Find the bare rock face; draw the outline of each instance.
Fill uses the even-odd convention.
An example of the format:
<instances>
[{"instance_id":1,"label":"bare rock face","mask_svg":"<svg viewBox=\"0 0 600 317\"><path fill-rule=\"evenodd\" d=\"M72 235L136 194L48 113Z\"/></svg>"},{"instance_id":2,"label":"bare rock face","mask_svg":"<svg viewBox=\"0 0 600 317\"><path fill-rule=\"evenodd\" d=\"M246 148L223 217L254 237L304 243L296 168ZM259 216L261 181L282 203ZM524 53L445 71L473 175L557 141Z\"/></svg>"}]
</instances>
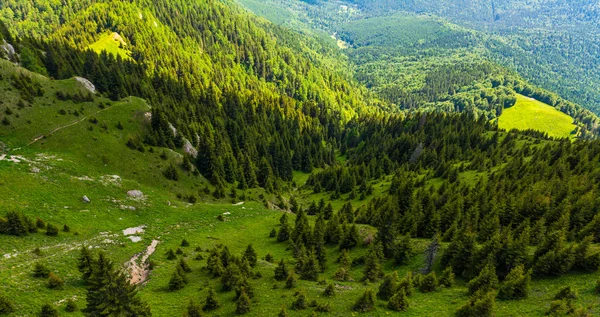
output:
<instances>
[{"instance_id":1,"label":"bare rock face","mask_svg":"<svg viewBox=\"0 0 600 317\"><path fill-rule=\"evenodd\" d=\"M96 89L92 82L85 78L79 77L75 77L76 80L84 86L84 88L85 88L92 93L96 94Z\"/></svg>"},{"instance_id":2,"label":"bare rock face","mask_svg":"<svg viewBox=\"0 0 600 317\"><path fill-rule=\"evenodd\" d=\"M198 153L198 152L193 146L189 140L185 139L184 140L183 150L188 154L194 158L196 158Z\"/></svg>"},{"instance_id":3,"label":"bare rock face","mask_svg":"<svg viewBox=\"0 0 600 317\"><path fill-rule=\"evenodd\" d=\"M2 57L9 60L10 61L16 61L16 52L13 46L5 40L3 40L3 42L0 46L0 50L2 54Z\"/></svg>"}]
</instances>

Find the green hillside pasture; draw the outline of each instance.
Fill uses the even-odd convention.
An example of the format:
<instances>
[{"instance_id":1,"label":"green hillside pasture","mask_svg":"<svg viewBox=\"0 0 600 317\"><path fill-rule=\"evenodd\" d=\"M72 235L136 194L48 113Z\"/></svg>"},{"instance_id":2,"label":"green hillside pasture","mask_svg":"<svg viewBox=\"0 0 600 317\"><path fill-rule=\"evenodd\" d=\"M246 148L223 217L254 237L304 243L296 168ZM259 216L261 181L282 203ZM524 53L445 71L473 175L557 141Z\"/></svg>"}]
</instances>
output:
<instances>
[{"instance_id":1,"label":"green hillside pasture","mask_svg":"<svg viewBox=\"0 0 600 317\"><path fill-rule=\"evenodd\" d=\"M88 47L98 53L104 51L115 56L120 56L124 59L131 59L131 52L124 48L126 44L122 37L118 33L114 32L110 34L106 34L97 41Z\"/></svg>"},{"instance_id":2,"label":"green hillside pasture","mask_svg":"<svg viewBox=\"0 0 600 317\"><path fill-rule=\"evenodd\" d=\"M517 103L512 107L505 109L498 120L498 124L499 128L504 129L508 131L512 129L523 130L531 129L547 133L549 136L557 138L569 138L574 137L574 132L576 127L573 122L573 118L546 104L522 95L517 95Z\"/></svg>"}]
</instances>

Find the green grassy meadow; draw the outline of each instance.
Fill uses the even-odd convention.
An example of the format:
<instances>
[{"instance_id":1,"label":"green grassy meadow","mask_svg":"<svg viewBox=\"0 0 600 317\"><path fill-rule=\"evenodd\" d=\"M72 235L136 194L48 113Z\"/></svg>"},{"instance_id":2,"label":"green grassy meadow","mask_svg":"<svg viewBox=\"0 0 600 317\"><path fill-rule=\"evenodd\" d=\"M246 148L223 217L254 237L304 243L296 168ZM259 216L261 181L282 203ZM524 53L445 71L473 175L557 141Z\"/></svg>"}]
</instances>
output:
<instances>
[{"instance_id":1,"label":"green grassy meadow","mask_svg":"<svg viewBox=\"0 0 600 317\"><path fill-rule=\"evenodd\" d=\"M573 118L544 103L521 95L517 95L517 103L513 106L504 110L498 121L499 128L504 129L508 131L513 129L522 130L532 129L547 133L549 136L559 138L570 138L575 137L574 132L576 127L573 123Z\"/></svg>"},{"instance_id":2,"label":"green grassy meadow","mask_svg":"<svg viewBox=\"0 0 600 317\"><path fill-rule=\"evenodd\" d=\"M125 42L118 33L111 33L103 36L97 41L88 47L98 53L104 51L115 56L120 56L124 59L131 59L131 52L125 48L126 44Z\"/></svg>"}]
</instances>

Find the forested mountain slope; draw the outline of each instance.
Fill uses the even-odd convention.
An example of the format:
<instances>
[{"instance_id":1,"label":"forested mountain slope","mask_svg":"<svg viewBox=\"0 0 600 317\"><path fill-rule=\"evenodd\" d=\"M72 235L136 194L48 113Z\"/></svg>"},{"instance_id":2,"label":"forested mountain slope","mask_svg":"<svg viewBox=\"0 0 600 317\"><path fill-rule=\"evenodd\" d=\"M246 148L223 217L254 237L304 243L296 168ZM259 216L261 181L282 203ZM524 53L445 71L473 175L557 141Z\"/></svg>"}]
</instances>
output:
<instances>
[{"instance_id":1,"label":"forested mountain slope","mask_svg":"<svg viewBox=\"0 0 600 317\"><path fill-rule=\"evenodd\" d=\"M595 94L594 81L594 39L571 40L573 53L563 53L569 38L553 36L546 41L540 37L550 33L536 29L518 28L519 32L527 32L520 35L507 29L500 33L490 31L480 23L475 26L466 19L452 19L449 15L432 16L428 8L443 8L445 12L464 14L478 12L482 16L479 3L453 2L447 5L416 1L399 1L311 2L270 0L267 4L292 13L298 13L296 23L285 21L278 22L296 28L299 23L305 27L327 31L343 43L344 51L356 66L356 78L390 102L404 109L439 109L446 111L467 109L481 113L492 119L501 114L502 108L510 105L510 90L538 99L573 117L588 131L594 131L598 129L597 117L585 108L594 110L595 102L589 97ZM266 4L248 0L241 0L249 9L268 17L277 15L266 8ZM495 77L494 81L505 82L506 90L496 91L497 84L490 82L490 77ZM470 5L468 10L458 10L458 5ZM590 36L574 32L574 36ZM586 49L577 48L582 42ZM493 98L482 98L495 94Z\"/></svg>"},{"instance_id":2,"label":"forested mountain slope","mask_svg":"<svg viewBox=\"0 0 600 317\"><path fill-rule=\"evenodd\" d=\"M591 316L600 314L598 271L600 267L600 141L593 139L595 117L554 94L534 86L477 53L479 33L434 17L397 15L353 20L355 7L340 8L338 20L319 29L294 32L254 16L228 1L75 1L1 2L6 24L0 23L0 193L0 316L222 316L391 315L481 317L525 315ZM564 136L575 128L571 137L556 139L539 130L501 131L492 119L507 106L524 101L574 113L578 127L563 113ZM349 61L334 45L317 35L343 20L347 28L337 34L350 46ZM305 27L325 17L311 15L297 26ZM461 47L454 47L451 40L459 38Z\"/></svg>"},{"instance_id":3,"label":"forested mountain slope","mask_svg":"<svg viewBox=\"0 0 600 317\"><path fill-rule=\"evenodd\" d=\"M264 158L278 179L291 180L292 167L309 171L314 167L332 163L332 154L343 124L358 113L379 112L378 102L348 76L344 60L337 51L309 37L298 38L294 33L248 15L235 7L217 1L199 2L130 1L112 1L67 3L64 8L55 5L56 11L43 9L43 5L23 7L17 3L7 5L14 10L20 10L26 19L8 25L21 36L31 35L35 38L22 40L32 45L23 45L23 65L31 69L44 70L53 78L67 78L77 74L89 79L114 100L130 94L148 99L153 108L152 131L143 138L146 143L174 148L189 143L202 154L189 160L209 179L218 184L226 177L229 183L241 178L240 170L244 170L251 186L255 186L256 165ZM128 45L133 61L104 54L98 58L93 52L80 53L108 31L117 32ZM40 43L35 35L43 35L50 42ZM79 14L69 16L71 10ZM44 18L33 20L38 14Z\"/></svg>"},{"instance_id":4,"label":"forested mountain slope","mask_svg":"<svg viewBox=\"0 0 600 317\"><path fill-rule=\"evenodd\" d=\"M600 102L599 87L599 57L600 29L597 22L599 11L596 1L567 1L563 0L541 1L498 0L492 1L471 0L459 1L419 1L356 0L350 2L358 4L369 16L385 16L396 10L420 14L424 13L437 15L458 24L482 31L490 37L485 42L491 58L503 65L513 68L534 84L550 90L597 113Z\"/></svg>"}]
</instances>

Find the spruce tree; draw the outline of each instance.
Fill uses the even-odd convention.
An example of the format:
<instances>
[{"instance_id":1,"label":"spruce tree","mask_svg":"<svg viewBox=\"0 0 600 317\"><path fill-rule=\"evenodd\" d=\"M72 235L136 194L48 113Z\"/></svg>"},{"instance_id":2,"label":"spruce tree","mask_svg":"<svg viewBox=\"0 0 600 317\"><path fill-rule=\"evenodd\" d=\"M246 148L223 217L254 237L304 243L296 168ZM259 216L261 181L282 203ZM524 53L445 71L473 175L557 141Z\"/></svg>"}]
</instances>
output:
<instances>
[{"instance_id":1,"label":"spruce tree","mask_svg":"<svg viewBox=\"0 0 600 317\"><path fill-rule=\"evenodd\" d=\"M57 226L52 224L48 223L46 229L46 235L49 236L58 236L59 230Z\"/></svg>"},{"instance_id":2,"label":"spruce tree","mask_svg":"<svg viewBox=\"0 0 600 317\"><path fill-rule=\"evenodd\" d=\"M297 284L297 278L294 272L295 271L291 271L288 276L286 280L286 288L290 289L295 287Z\"/></svg>"},{"instance_id":3,"label":"spruce tree","mask_svg":"<svg viewBox=\"0 0 600 317\"><path fill-rule=\"evenodd\" d=\"M37 262L34 267L33 274L34 277L39 278L46 278L49 276L50 272L50 270L43 264L39 262Z\"/></svg>"},{"instance_id":4,"label":"spruce tree","mask_svg":"<svg viewBox=\"0 0 600 317\"><path fill-rule=\"evenodd\" d=\"M167 260L173 260L177 258L177 257L174 251L172 250L174 249L169 249L166 254L167 256Z\"/></svg>"},{"instance_id":5,"label":"spruce tree","mask_svg":"<svg viewBox=\"0 0 600 317\"><path fill-rule=\"evenodd\" d=\"M411 296L413 294L413 290L414 286L413 276L411 272L408 272L405 277L401 280L398 286L398 290L403 290L407 296Z\"/></svg>"},{"instance_id":6,"label":"spruce tree","mask_svg":"<svg viewBox=\"0 0 600 317\"><path fill-rule=\"evenodd\" d=\"M314 252L310 252L307 257L302 266L300 277L301 279L305 280L316 281L318 277L318 272L320 271L319 264L319 263L316 256Z\"/></svg>"},{"instance_id":7,"label":"spruce tree","mask_svg":"<svg viewBox=\"0 0 600 317\"><path fill-rule=\"evenodd\" d=\"M486 293L490 291L494 290L498 288L498 279L496 275L494 265L487 264L481 271L479 275L470 281L467 285L470 294L474 294L476 292L481 290L482 292Z\"/></svg>"},{"instance_id":8,"label":"spruce tree","mask_svg":"<svg viewBox=\"0 0 600 317\"><path fill-rule=\"evenodd\" d=\"M454 285L454 280L455 276L452 270L452 266L450 266L443 270L441 277L439 279L439 284L448 288L452 287L453 283Z\"/></svg>"},{"instance_id":9,"label":"spruce tree","mask_svg":"<svg viewBox=\"0 0 600 317\"><path fill-rule=\"evenodd\" d=\"M190 245L188 241L185 239L183 239L180 245L182 247L186 247Z\"/></svg>"},{"instance_id":10,"label":"spruce tree","mask_svg":"<svg viewBox=\"0 0 600 317\"><path fill-rule=\"evenodd\" d=\"M186 261L182 258L181 258L178 263L177 265L183 272L188 273L192 272L192 270L191 268Z\"/></svg>"},{"instance_id":11,"label":"spruce tree","mask_svg":"<svg viewBox=\"0 0 600 317\"><path fill-rule=\"evenodd\" d=\"M78 310L78 308L76 302L71 298L72 299L68 299L66 303L65 310L67 312L74 312Z\"/></svg>"},{"instance_id":12,"label":"spruce tree","mask_svg":"<svg viewBox=\"0 0 600 317\"><path fill-rule=\"evenodd\" d=\"M168 284L168 287L170 291L174 291L182 289L185 285L186 284L184 279L182 275L180 274L179 270L176 269L172 274Z\"/></svg>"},{"instance_id":13,"label":"spruce tree","mask_svg":"<svg viewBox=\"0 0 600 317\"><path fill-rule=\"evenodd\" d=\"M202 310L199 304L192 300L190 300L188 305L187 308L185 317L202 317L203 315Z\"/></svg>"},{"instance_id":14,"label":"spruce tree","mask_svg":"<svg viewBox=\"0 0 600 317\"><path fill-rule=\"evenodd\" d=\"M292 308L295 310L303 310L307 308L308 306L307 300L304 291L300 291L296 297L296 298L292 304Z\"/></svg>"},{"instance_id":15,"label":"spruce tree","mask_svg":"<svg viewBox=\"0 0 600 317\"><path fill-rule=\"evenodd\" d=\"M274 238L277 237L277 232L275 228L274 228L270 231L269 236L270 238Z\"/></svg>"},{"instance_id":16,"label":"spruce tree","mask_svg":"<svg viewBox=\"0 0 600 317\"><path fill-rule=\"evenodd\" d=\"M218 299L218 297L214 289L214 288L211 287L208 294L204 305L202 308L203 311L211 311L215 310L220 307L220 303Z\"/></svg>"},{"instance_id":17,"label":"spruce tree","mask_svg":"<svg viewBox=\"0 0 600 317\"><path fill-rule=\"evenodd\" d=\"M385 276L384 280L380 285L377 293L377 297L382 300L388 300L397 292L399 281L398 275L396 271L393 272Z\"/></svg>"},{"instance_id":18,"label":"spruce tree","mask_svg":"<svg viewBox=\"0 0 600 317\"><path fill-rule=\"evenodd\" d=\"M236 302L236 313L239 314L244 314L249 313L251 308L251 304L250 299L246 293L243 289L242 291Z\"/></svg>"},{"instance_id":19,"label":"spruce tree","mask_svg":"<svg viewBox=\"0 0 600 317\"><path fill-rule=\"evenodd\" d=\"M409 304L407 296L405 293L403 289L399 289L389 300L387 306L387 308L395 311L404 311L408 310Z\"/></svg>"},{"instance_id":20,"label":"spruce tree","mask_svg":"<svg viewBox=\"0 0 600 317\"><path fill-rule=\"evenodd\" d=\"M472 295L468 302L462 306L456 311L455 316L460 317L491 317L495 316L494 310L495 302L495 297L493 292L486 293L481 291L477 291L476 293Z\"/></svg>"},{"instance_id":21,"label":"spruce tree","mask_svg":"<svg viewBox=\"0 0 600 317\"><path fill-rule=\"evenodd\" d=\"M78 258L78 266L77 264L78 269L82 275L82 279L86 282L88 281L93 271L94 260L90 251L86 246L82 246L79 257Z\"/></svg>"},{"instance_id":22,"label":"spruce tree","mask_svg":"<svg viewBox=\"0 0 600 317\"><path fill-rule=\"evenodd\" d=\"M326 297L331 297L335 296L335 287L331 282L325 289L323 293L323 295L328 296Z\"/></svg>"},{"instance_id":23,"label":"spruce tree","mask_svg":"<svg viewBox=\"0 0 600 317\"><path fill-rule=\"evenodd\" d=\"M340 250L347 249L349 250L357 246L359 241L359 235L358 228L353 223L345 233L339 246Z\"/></svg>"},{"instance_id":24,"label":"spruce tree","mask_svg":"<svg viewBox=\"0 0 600 317\"><path fill-rule=\"evenodd\" d=\"M106 256L102 251L93 265L93 271L88 281L87 294L86 296L87 302L86 308L82 311L87 315L94 316L136 316L140 317L151 316L150 308L147 304L141 301L137 295L137 290L135 286L130 284L124 274L114 269L113 264Z\"/></svg>"},{"instance_id":25,"label":"spruce tree","mask_svg":"<svg viewBox=\"0 0 600 317\"><path fill-rule=\"evenodd\" d=\"M371 311L375 309L375 304L376 298L375 293L372 289L368 288L367 288L363 294L356 302L353 307L353 310L359 312L367 312Z\"/></svg>"},{"instance_id":26,"label":"spruce tree","mask_svg":"<svg viewBox=\"0 0 600 317\"><path fill-rule=\"evenodd\" d=\"M332 203L328 203L326 207L324 208L323 215L325 220L330 220L333 214L333 208L331 204Z\"/></svg>"},{"instance_id":27,"label":"spruce tree","mask_svg":"<svg viewBox=\"0 0 600 317\"><path fill-rule=\"evenodd\" d=\"M280 219L280 223L281 225L277 235L277 241L280 242L284 242L289 240L290 239L291 231L287 218L287 214L284 213Z\"/></svg>"},{"instance_id":28,"label":"spruce tree","mask_svg":"<svg viewBox=\"0 0 600 317\"><path fill-rule=\"evenodd\" d=\"M60 315L59 314L56 308L53 306L49 304L44 304L41 308L41 310L38 316L41 317L57 317Z\"/></svg>"},{"instance_id":29,"label":"spruce tree","mask_svg":"<svg viewBox=\"0 0 600 317\"><path fill-rule=\"evenodd\" d=\"M420 287L421 292L426 293L435 291L438 285L438 282L435 271L433 271L428 274L424 276L421 282Z\"/></svg>"},{"instance_id":30,"label":"spruce tree","mask_svg":"<svg viewBox=\"0 0 600 317\"><path fill-rule=\"evenodd\" d=\"M275 278L277 281L281 281L285 280L288 276L289 273L285 264L285 260L281 259L278 265L275 269L274 275L275 273Z\"/></svg>"},{"instance_id":31,"label":"spruce tree","mask_svg":"<svg viewBox=\"0 0 600 317\"><path fill-rule=\"evenodd\" d=\"M363 271L363 276L361 280L363 281L374 282L381 278L383 274L381 267L380 261L376 254L375 249L371 248L368 253L366 257L365 267Z\"/></svg>"},{"instance_id":32,"label":"spruce tree","mask_svg":"<svg viewBox=\"0 0 600 317\"><path fill-rule=\"evenodd\" d=\"M215 249L212 249L208 258L207 259L207 268L210 274L214 277L218 277L222 276L225 270L225 269L222 263L221 258L219 254L218 249L214 248Z\"/></svg>"},{"instance_id":33,"label":"spruce tree","mask_svg":"<svg viewBox=\"0 0 600 317\"><path fill-rule=\"evenodd\" d=\"M221 282L223 291L230 291L234 289L236 285L240 282L243 277L243 275L238 265L232 262L225 270L225 271L221 278Z\"/></svg>"},{"instance_id":34,"label":"spruce tree","mask_svg":"<svg viewBox=\"0 0 600 317\"><path fill-rule=\"evenodd\" d=\"M400 265L407 264L414 255L414 250L411 243L410 236L404 235L395 242L394 247L394 259L396 264Z\"/></svg>"},{"instance_id":35,"label":"spruce tree","mask_svg":"<svg viewBox=\"0 0 600 317\"><path fill-rule=\"evenodd\" d=\"M243 259L247 260L251 267L253 267L256 265L257 261L257 256L256 252L253 247L252 244L249 244L246 249L243 256Z\"/></svg>"},{"instance_id":36,"label":"spruce tree","mask_svg":"<svg viewBox=\"0 0 600 317\"><path fill-rule=\"evenodd\" d=\"M529 285L531 278L531 270L525 273L525 269L523 265L519 265L511 270L500 287L498 291L498 297L501 299L508 300L523 299L527 297L529 292Z\"/></svg>"},{"instance_id":37,"label":"spruce tree","mask_svg":"<svg viewBox=\"0 0 600 317\"><path fill-rule=\"evenodd\" d=\"M339 243L341 239L339 218L337 214L334 214L328 222L327 221L324 237L324 241L328 244L332 244L334 245Z\"/></svg>"},{"instance_id":38,"label":"spruce tree","mask_svg":"<svg viewBox=\"0 0 600 317\"><path fill-rule=\"evenodd\" d=\"M282 305L280 311L278 315L278 317L289 317L289 313L288 315L285 305Z\"/></svg>"},{"instance_id":39,"label":"spruce tree","mask_svg":"<svg viewBox=\"0 0 600 317\"><path fill-rule=\"evenodd\" d=\"M235 287L236 299L240 296L242 292L245 292L248 297L250 298L254 298L254 289L246 277L242 277L238 283Z\"/></svg>"}]
</instances>

